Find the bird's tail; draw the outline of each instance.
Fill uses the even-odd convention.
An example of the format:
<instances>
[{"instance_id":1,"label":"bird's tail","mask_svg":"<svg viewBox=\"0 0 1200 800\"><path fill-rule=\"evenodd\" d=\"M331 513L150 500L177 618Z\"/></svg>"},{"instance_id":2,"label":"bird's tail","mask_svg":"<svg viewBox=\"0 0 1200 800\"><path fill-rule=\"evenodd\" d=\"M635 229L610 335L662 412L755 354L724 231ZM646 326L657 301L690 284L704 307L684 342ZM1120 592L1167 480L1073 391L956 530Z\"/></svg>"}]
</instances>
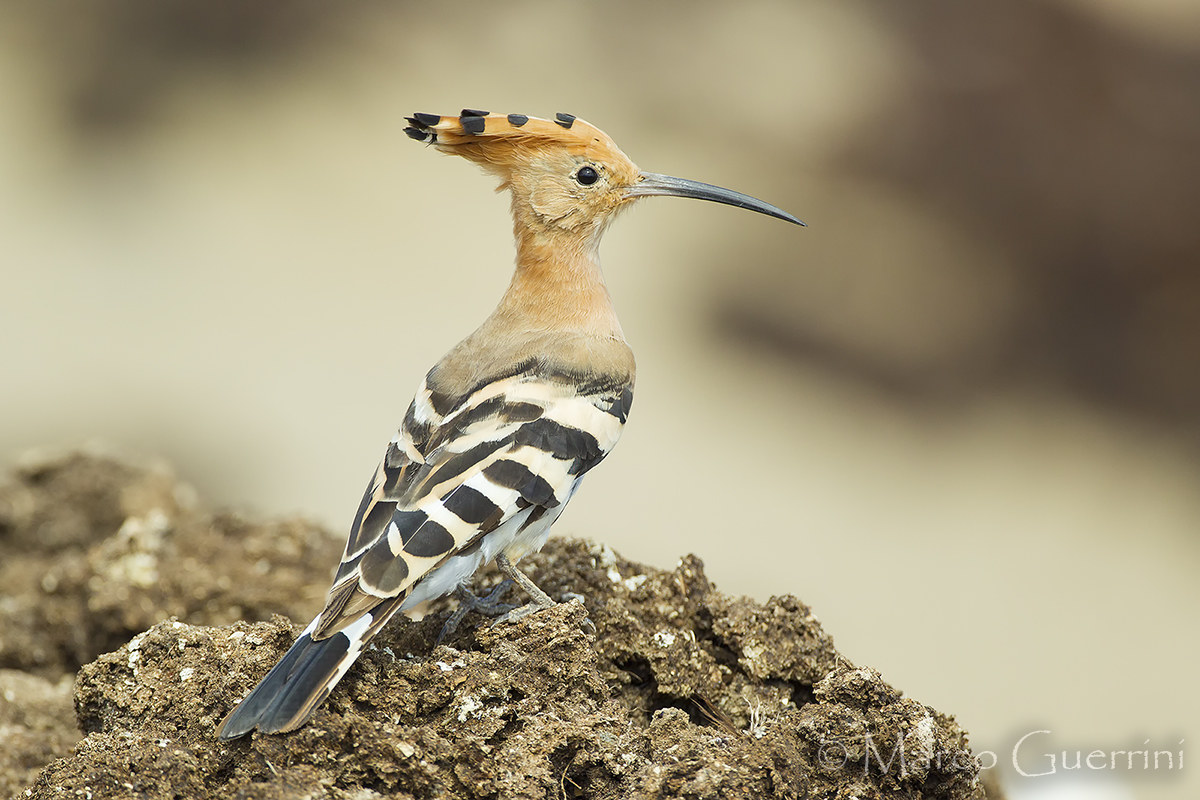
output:
<instances>
[{"instance_id":1,"label":"bird's tail","mask_svg":"<svg viewBox=\"0 0 1200 800\"><path fill-rule=\"evenodd\" d=\"M399 608L404 596L384 600L351 623L325 638L312 638L320 617L314 619L281 659L248 695L228 714L219 727L218 736L223 740L237 738L257 728L262 733L276 733L290 731L303 725L346 673L368 643Z\"/></svg>"}]
</instances>

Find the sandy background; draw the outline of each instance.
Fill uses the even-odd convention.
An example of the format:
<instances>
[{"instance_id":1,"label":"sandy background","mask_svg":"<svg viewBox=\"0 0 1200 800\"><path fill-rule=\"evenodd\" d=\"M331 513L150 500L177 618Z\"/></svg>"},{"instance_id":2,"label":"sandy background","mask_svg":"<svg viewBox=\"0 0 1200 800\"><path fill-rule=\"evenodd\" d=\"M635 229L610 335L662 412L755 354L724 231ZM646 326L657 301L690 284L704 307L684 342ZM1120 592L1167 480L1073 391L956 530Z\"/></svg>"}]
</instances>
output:
<instances>
[{"instance_id":1,"label":"sandy background","mask_svg":"<svg viewBox=\"0 0 1200 800\"><path fill-rule=\"evenodd\" d=\"M1185 0L1020 0L1004 4L755 2L358 4L352 12L312 3L46 4L0 8L0 458L96 439L169 459L210 501L272 515L306 513L341 531L423 371L488 313L507 281L512 258L507 203L470 164L441 157L403 137L404 115L472 107L540 115L573 112L606 129L643 168L722 184L777 203L809 222L807 231L713 204L651 199L617 223L603 247L606 273L640 366L637 399L623 442L573 503L558 529L604 541L629 557L669 568L683 552L698 553L721 589L761 597L792 592L812 605L841 648L920 700L957 714L977 750L995 751L1004 766L1022 734L1047 728L1022 764L1040 771L1046 750L1185 750L1184 770L1107 770L1009 782L1013 797L1167 798L1197 791L1196 756L1200 517L1200 7ZM855 575L823 568L857 552Z\"/></svg>"}]
</instances>

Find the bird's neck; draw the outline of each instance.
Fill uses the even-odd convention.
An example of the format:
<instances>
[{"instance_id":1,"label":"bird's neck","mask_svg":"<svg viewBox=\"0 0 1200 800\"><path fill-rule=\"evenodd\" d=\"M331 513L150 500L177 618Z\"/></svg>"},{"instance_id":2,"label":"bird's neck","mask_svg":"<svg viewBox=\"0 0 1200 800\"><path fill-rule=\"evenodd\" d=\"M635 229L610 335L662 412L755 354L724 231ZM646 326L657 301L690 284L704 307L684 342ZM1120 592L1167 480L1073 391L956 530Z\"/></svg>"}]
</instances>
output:
<instances>
[{"instance_id":1,"label":"bird's neck","mask_svg":"<svg viewBox=\"0 0 1200 800\"><path fill-rule=\"evenodd\" d=\"M598 231L584 237L571 231L534 231L519 228L516 232L517 253L516 268L511 282L495 313L531 331L562 331L620 340L624 338L604 280L597 255Z\"/></svg>"}]
</instances>

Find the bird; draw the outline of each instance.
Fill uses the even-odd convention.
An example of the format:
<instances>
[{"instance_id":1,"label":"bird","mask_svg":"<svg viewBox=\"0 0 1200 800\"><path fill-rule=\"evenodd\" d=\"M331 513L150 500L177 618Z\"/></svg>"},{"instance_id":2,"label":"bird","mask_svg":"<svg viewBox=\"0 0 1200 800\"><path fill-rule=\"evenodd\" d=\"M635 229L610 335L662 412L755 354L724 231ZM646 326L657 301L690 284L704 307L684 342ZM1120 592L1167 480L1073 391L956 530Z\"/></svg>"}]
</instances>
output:
<instances>
[{"instance_id":1,"label":"bird","mask_svg":"<svg viewBox=\"0 0 1200 800\"><path fill-rule=\"evenodd\" d=\"M500 180L499 190L510 191L517 259L511 282L492 314L427 372L364 492L324 606L277 664L221 722L217 737L228 741L251 732L284 733L306 724L371 640L393 616L456 591L464 601L459 610L507 608L501 622L553 606L556 602L515 566L523 556L538 551L583 478L617 443L631 408L636 368L600 269L597 247L613 219L640 197L673 196L720 202L804 226L798 218L754 197L701 182L641 171L605 132L576 116L560 112L551 119L466 109L456 116L415 113L404 131L412 139L477 164ZM465 587L477 569L493 561L508 580L501 586L519 585L530 599L523 607L499 606L495 594L476 599Z\"/></svg>"}]
</instances>

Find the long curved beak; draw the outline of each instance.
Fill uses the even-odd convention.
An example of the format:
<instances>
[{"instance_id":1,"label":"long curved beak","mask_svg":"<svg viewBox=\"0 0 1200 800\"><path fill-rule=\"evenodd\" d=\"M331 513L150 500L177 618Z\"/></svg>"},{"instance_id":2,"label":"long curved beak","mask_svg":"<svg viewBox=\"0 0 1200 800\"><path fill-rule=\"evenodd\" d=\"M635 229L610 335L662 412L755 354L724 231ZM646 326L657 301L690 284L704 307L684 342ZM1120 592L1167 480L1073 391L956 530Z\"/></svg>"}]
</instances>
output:
<instances>
[{"instance_id":1,"label":"long curved beak","mask_svg":"<svg viewBox=\"0 0 1200 800\"><path fill-rule=\"evenodd\" d=\"M803 226L804 222L779 208L742 193L705 183L656 173L641 173L641 180L626 191L626 197L663 196L672 196L699 199L725 204L757 212Z\"/></svg>"}]
</instances>

